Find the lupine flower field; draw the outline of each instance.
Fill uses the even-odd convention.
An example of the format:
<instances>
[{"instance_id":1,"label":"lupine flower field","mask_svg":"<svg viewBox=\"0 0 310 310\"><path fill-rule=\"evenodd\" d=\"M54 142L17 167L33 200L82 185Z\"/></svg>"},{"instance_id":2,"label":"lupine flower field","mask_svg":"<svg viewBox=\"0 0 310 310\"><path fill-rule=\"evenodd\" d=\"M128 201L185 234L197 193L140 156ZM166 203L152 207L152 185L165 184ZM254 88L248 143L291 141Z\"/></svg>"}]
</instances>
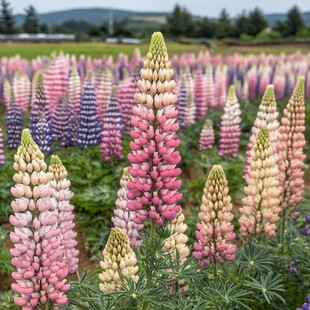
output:
<instances>
[{"instance_id":1,"label":"lupine flower field","mask_svg":"<svg viewBox=\"0 0 310 310\"><path fill-rule=\"evenodd\" d=\"M310 140L310 53L245 55L235 54L224 56L202 52L171 55L162 34L156 31L151 38L149 52L143 56L138 49L131 58L121 53L114 60L110 55L95 58L58 53L26 60L18 56L0 58L0 277L0 309L46 310L57 309L147 309L232 309L310 309Z\"/></svg>"}]
</instances>

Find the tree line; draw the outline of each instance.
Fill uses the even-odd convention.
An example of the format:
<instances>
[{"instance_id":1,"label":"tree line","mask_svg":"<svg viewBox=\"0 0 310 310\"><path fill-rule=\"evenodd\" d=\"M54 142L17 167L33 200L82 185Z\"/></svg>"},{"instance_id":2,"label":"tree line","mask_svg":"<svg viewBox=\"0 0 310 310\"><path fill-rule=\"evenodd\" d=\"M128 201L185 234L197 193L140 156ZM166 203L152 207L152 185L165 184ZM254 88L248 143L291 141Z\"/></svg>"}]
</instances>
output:
<instances>
[{"instance_id":1,"label":"tree line","mask_svg":"<svg viewBox=\"0 0 310 310\"><path fill-rule=\"evenodd\" d=\"M301 38L310 38L310 29L306 27L301 12L297 6L292 7L288 12L285 20L277 22L273 28L268 27L268 23L262 12L258 7L248 13L243 12L235 18L231 18L224 8L217 19L212 19L208 17L198 17L194 16L185 8L177 4L174 8L171 14L167 16L166 22L160 30L167 36L175 38L210 38L214 39L233 38L238 38L242 40L263 39L261 40L288 38L294 37ZM0 33L7 34L12 34L23 32L31 34L42 33L74 33L79 34L85 37L105 37L109 35L118 37L121 36L143 36L144 30L137 31L130 28L126 20L116 21L113 24L113 30L110 29L108 23L103 23L100 25L93 25L85 21L68 20L61 24L49 25L45 23L40 23L36 9L31 5L25 9L25 15L23 25L17 28L13 13L8 0L1 0L0 15Z\"/></svg>"}]
</instances>

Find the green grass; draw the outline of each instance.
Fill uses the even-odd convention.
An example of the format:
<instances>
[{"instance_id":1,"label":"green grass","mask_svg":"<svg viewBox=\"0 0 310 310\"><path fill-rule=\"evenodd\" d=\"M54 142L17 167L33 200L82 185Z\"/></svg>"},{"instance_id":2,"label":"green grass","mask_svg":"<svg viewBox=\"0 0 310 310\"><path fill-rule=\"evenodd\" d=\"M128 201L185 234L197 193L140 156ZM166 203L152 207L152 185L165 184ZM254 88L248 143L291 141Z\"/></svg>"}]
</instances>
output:
<instances>
[{"instance_id":1,"label":"green grass","mask_svg":"<svg viewBox=\"0 0 310 310\"><path fill-rule=\"evenodd\" d=\"M20 43L0 43L0 57L8 57L17 55L18 53L21 57L30 59L40 55L43 56L48 56L55 51L59 52L63 51L63 52L78 56L82 54L96 58L102 57L102 55L111 55L115 57L120 53L124 53L131 57L136 47L141 50L142 55L146 54L149 48L149 44L134 45L118 44L92 43ZM167 43L169 54L188 52L193 52L197 53L202 47L198 45L192 45L172 43Z\"/></svg>"}]
</instances>

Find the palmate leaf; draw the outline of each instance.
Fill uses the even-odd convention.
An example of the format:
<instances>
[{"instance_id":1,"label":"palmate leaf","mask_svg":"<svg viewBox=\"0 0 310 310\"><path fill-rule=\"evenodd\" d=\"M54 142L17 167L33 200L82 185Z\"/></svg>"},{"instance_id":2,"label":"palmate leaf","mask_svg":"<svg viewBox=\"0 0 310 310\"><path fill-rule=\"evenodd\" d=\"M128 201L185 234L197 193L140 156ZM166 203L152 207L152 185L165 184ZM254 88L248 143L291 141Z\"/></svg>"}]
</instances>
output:
<instances>
[{"instance_id":1,"label":"palmate leaf","mask_svg":"<svg viewBox=\"0 0 310 310\"><path fill-rule=\"evenodd\" d=\"M282 293L285 291L282 283L282 279L280 275L276 275L274 276L272 272L270 272L266 275L262 275L257 279L249 276L248 279L250 280L245 281L245 285L253 289L254 294L257 298L255 299L260 300L263 296L263 300L270 304L274 301L279 300L284 304L286 303L282 296L278 293Z\"/></svg>"}]
</instances>

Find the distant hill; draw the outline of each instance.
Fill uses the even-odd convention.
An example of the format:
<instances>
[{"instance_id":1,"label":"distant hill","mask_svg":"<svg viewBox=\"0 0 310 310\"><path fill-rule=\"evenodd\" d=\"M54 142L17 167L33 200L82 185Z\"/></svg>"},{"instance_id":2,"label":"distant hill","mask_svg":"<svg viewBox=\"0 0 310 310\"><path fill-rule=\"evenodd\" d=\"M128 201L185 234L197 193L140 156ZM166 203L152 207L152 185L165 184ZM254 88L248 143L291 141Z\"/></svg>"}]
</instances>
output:
<instances>
[{"instance_id":1,"label":"distant hill","mask_svg":"<svg viewBox=\"0 0 310 310\"><path fill-rule=\"evenodd\" d=\"M108 21L112 13L114 22L125 19L135 24L138 22L157 24L159 25L164 23L166 19L166 16L170 14L170 12L143 12L123 10L116 9L110 8L84 8L82 9L73 9L54 12L40 14L39 17L41 23L46 23L59 24L69 20L74 20L78 21L83 20L89 23L98 25ZM274 26L278 20L279 21L286 19L286 14L266 14L265 16L270 26ZM302 15L307 26L310 27L310 12L306 12ZM21 13L16 16L16 21L19 26L23 23L24 17Z\"/></svg>"},{"instance_id":2,"label":"distant hill","mask_svg":"<svg viewBox=\"0 0 310 310\"><path fill-rule=\"evenodd\" d=\"M66 21L70 20L74 20L78 21L83 20L87 22L92 24L99 25L104 22L108 22L111 15L112 15L114 21L117 21L125 19L135 21L135 22L140 21L150 22L159 24L163 24L167 15L170 13L166 12L139 12L123 10L106 8L88 8L86 9L73 9L54 12L40 14L39 19L41 23L45 23L60 24ZM18 14L16 17L16 21L18 25L22 24L24 20L24 15Z\"/></svg>"}]
</instances>

